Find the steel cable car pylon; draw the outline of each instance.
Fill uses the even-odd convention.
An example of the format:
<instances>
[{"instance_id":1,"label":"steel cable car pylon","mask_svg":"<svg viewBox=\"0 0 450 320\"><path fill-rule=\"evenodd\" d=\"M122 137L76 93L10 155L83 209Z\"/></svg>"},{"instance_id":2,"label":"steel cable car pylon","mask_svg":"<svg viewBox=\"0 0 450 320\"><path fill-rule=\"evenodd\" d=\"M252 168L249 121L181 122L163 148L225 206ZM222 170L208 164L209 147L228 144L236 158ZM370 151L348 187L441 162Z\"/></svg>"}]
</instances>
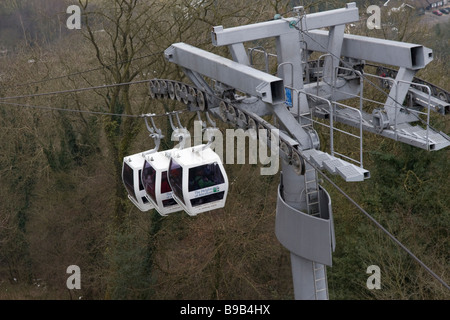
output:
<instances>
[{"instance_id":1,"label":"steel cable car pylon","mask_svg":"<svg viewBox=\"0 0 450 320\"><path fill-rule=\"evenodd\" d=\"M363 167L362 158L359 162L335 151L331 143L331 153L324 152L317 133L312 125L314 116L329 121L330 137L337 130L332 123L339 122L367 131L429 150L438 150L450 145L450 141L444 133L429 132L428 122L426 136L420 135L409 122L417 121L417 115L400 106L410 87L412 75L432 60L432 50L418 45L358 36L344 35L345 25L359 20L359 13L355 3L348 3L345 8L305 15L302 7L293 8L299 14L293 18L280 18L265 22L225 29L221 26L214 27L211 35L214 46L229 46L233 61L184 43L176 43L165 50L166 60L180 66L194 85L188 86L175 81L153 79L150 84L150 95L156 99L165 98L176 99L185 103L189 111L207 111L228 124L245 129L278 129L280 155L282 164L276 209L275 232L278 239L291 253L291 260L295 299L329 299L326 266L332 266L332 253L336 247L330 195L318 182L316 170L323 170L342 177L347 182L363 181L371 176ZM366 60L400 67L395 82L398 92L391 91L380 112L368 113L363 110L363 82L369 74L361 72ZM191 189L190 163L200 164L200 158L179 163L177 159L189 159L208 149L204 145L180 150L172 155L168 180L174 192L174 197L193 216L197 213L185 205L202 196ZM277 76L253 68L244 44L266 38L276 38ZM306 59L313 51L325 53L322 66L319 60L315 68L309 68ZM361 100L360 109L338 103L352 96ZM276 124L272 125L261 118L267 114L276 118ZM347 68L354 68L355 72L337 72L343 62ZM206 78L213 79L212 88ZM449 110L445 106L437 110ZM435 140L431 145L429 137ZM329 31L319 30L328 27Z\"/></svg>"}]
</instances>

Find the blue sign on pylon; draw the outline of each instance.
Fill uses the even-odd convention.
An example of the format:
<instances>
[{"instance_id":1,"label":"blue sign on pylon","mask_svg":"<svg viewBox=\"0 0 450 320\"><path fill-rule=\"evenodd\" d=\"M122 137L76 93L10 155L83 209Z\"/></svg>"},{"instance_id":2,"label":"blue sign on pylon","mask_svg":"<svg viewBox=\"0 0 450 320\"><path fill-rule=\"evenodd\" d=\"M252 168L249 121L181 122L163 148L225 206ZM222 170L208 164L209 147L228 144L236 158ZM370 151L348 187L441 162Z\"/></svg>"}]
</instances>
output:
<instances>
[{"instance_id":1,"label":"blue sign on pylon","mask_svg":"<svg viewBox=\"0 0 450 320\"><path fill-rule=\"evenodd\" d=\"M289 88L285 88L285 94L286 100L285 98L285 103L288 107L292 107L293 106L292 101L292 90Z\"/></svg>"}]
</instances>

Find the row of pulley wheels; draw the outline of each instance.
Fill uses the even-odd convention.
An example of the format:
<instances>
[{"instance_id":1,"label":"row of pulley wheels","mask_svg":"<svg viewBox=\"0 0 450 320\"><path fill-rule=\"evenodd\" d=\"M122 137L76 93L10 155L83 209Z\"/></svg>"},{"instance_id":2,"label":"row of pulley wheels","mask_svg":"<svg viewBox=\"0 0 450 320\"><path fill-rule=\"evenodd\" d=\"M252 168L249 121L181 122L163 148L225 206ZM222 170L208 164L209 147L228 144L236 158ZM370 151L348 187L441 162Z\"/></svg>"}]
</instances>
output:
<instances>
[{"instance_id":1,"label":"row of pulley wheels","mask_svg":"<svg viewBox=\"0 0 450 320\"><path fill-rule=\"evenodd\" d=\"M175 81L170 80L152 79L149 84L149 90L151 98L156 99L167 99L176 100L185 104L197 107L202 111L207 111L207 101L205 93L197 88ZM258 138L259 129L263 129L267 130L267 141L269 142L271 138L271 129L263 125L261 121L257 121L238 108L222 99L219 104L219 116L223 122L229 123L245 130L249 129L253 129L255 139ZM279 148L283 153L286 160L294 167L294 171L298 174L304 173L304 162L298 153L292 150L293 147L284 141L280 140Z\"/></svg>"}]
</instances>

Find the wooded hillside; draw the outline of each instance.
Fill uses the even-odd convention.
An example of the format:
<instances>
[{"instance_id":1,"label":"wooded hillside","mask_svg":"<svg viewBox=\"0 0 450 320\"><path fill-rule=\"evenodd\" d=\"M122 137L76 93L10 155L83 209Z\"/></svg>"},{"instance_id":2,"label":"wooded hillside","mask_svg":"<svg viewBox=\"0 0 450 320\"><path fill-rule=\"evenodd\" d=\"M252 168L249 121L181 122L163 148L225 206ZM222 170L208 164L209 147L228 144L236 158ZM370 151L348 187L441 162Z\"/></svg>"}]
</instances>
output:
<instances>
[{"instance_id":1,"label":"wooded hillside","mask_svg":"<svg viewBox=\"0 0 450 320\"><path fill-rule=\"evenodd\" d=\"M60 94L20 98L0 103L0 299L269 299L284 300L294 298L289 252L275 238L274 227L279 175L260 176L260 165L226 165L230 188L226 208L192 217L181 211L162 218L155 210L143 213L130 202L121 179L122 158L154 147L143 119L124 116L164 112L181 109L180 102L151 100L146 83ZM0 97L20 96L157 78L187 81L181 70L164 59L163 51L173 43L183 42L223 55L230 55L226 49L211 46L210 30L214 26L230 27L272 19L276 13L287 14L298 1L280 0L232 1L204 0L198 1L180 0L46 1L17 0L0 3L0 75ZM446 282L450 284L450 199L447 194L450 183L449 149L429 152L371 134L364 134L364 167L371 172L371 178L363 182L347 183L337 176L329 177ZM327 268L330 299L450 299L450 292L390 239L330 184L322 181L332 198L336 243L332 267ZM423 79L449 90L448 35L449 23L432 26L418 25L413 15L406 19L391 20L401 32L394 36L387 29L366 31L363 23L350 32L396 40L420 43L434 50L435 60L417 75ZM67 6L75 3L82 8L82 29L67 30ZM372 264L381 268L382 290L368 290L366 270ZM75 264L81 269L81 290L68 290L66 268ZM304 1L306 9L320 10L342 7L346 1ZM168 118L156 119L165 136L160 149L168 149L173 146ZM434 128L450 134L450 117L434 114L432 120ZM185 113L180 118L192 131L196 113ZM336 142L354 152L348 140ZM365 8L367 3L359 1L357 6ZM362 19L366 19L365 9L360 10ZM229 127L218 121L222 131Z\"/></svg>"}]
</instances>

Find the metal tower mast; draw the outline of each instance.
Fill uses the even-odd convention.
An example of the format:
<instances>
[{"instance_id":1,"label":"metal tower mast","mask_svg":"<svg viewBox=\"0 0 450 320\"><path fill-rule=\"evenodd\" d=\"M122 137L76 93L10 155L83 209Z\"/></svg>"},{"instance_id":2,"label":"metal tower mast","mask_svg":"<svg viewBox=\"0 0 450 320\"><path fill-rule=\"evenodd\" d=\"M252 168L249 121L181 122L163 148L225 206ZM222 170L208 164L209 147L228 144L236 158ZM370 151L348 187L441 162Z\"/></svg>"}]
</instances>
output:
<instances>
[{"instance_id":1,"label":"metal tower mast","mask_svg":"<svg viewBox=\"0 0 450 320\"><path fill-rule=\"evenodd\" d=\"M277 128L260 117L274 114L279 130L282 169L276 211L275 233L280 243L290 251L295 299L328 299L326 266L331 266L335 242L331 199L325 189L319 185L316 168L340 175L346 182L363 181L371 176L363 167L362 150L362 131L367 131L428 150L437 150L450 146L450 140L443 132L436 132L429 127L430 111L449 113L449 104L432 93L430 87L424 84L413 83L415 73L432 61L432 50L419 45L345 34L345 25L360 20L356 3L348 3L345 8L310 14L305 14L302 7L293 8L298 16L225 29L221 26L214 27L211 35L214 46L228 46L233 60L228 59L184 43L175 43L165 51L165 59L180 66L194 85L189 89L183 84L166 80L152 80L150 90L151 96L175 98L188 104L191 110L208 111L230 124L247 129L265 128L270 130ZM390 92L379 108L368 113L363 110L363 82L372 76L378 82L381 77L364 73L365 60L398 67L395 78L381 78L390 84ZM359 129L360 159L351 159L333 150L334 122L341 122ZM269 56L266 51L255 48L247 51L243 43L274 37L276 45L276 75L270 75L268 62L263 72L252 67L253 52L264 52L267 63ZM313 117L318 117L329 121L330 137L330 153L320 151L320 139L313 126ZM354 96L361 101L359 110L339 102ZM413 124L424 114L427 119L425 128ZM313 51L323 54L317 61L307 61ZM407 108L403 104L407 95L414 101L413 107ZM419 110L424 107L428 110L424 113ZM236 90L246 95L236 95Z\"/></svg>"}]
</instances>

